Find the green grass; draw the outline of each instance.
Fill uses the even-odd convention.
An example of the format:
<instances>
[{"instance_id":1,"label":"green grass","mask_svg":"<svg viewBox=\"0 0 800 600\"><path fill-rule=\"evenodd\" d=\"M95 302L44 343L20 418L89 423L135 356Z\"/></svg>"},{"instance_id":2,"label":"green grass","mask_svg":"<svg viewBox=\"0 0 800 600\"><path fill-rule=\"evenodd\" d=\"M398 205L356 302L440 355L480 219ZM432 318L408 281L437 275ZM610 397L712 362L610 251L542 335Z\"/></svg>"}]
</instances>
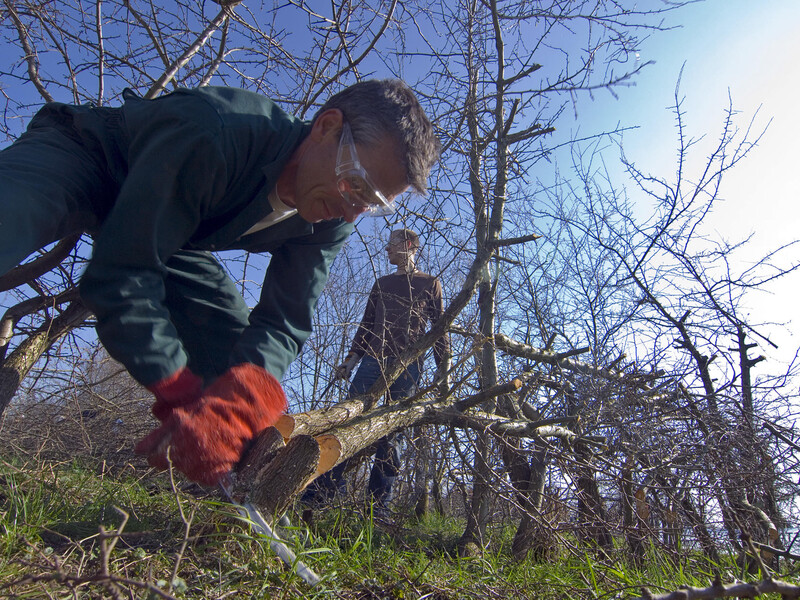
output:
<instances>
[{"instance_id":1,"label":"green grass","mask_svg":"<svg viewBox=\"0 0 800 600\"><path fill-rule=\"evenodd\" d=\"M305 545L294 547L300 558L323 578L321 583L312 589L276 558L265 541L257 539L232 507L212 495L198 497L176 490L165 475L143 479L100 477L76 464L57 467L0 465L0 598L217 598L234 599L285 598L389 599L428 598L434 600L495 597L518 599L617 598L638 595L644 583L655 592L675 589L682 584L706 586L718 570L726 581L742 576L733 562L714 568L685 556L677 564L653 547L641 569L624 562L623 548L616 558L602 559L573 541L554 563L517 562L509 556L512 527L496 527L487 550L478 558L459 558L456 548L464 523L434 514L420 520L409 518L390 528L376 526L369 515L350 507L317 512L312 531L296 526L286 538L308 539ZM289 511L293 523L301 523L299 515Z\"/></svg>"}]
</instances>

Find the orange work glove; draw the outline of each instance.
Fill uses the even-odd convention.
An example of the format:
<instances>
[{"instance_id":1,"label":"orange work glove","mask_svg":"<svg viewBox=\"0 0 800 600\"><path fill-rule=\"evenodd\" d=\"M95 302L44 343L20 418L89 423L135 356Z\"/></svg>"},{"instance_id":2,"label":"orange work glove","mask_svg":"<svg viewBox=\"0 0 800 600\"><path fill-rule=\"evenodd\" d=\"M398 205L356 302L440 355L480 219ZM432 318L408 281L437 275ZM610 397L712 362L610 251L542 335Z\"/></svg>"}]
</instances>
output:
<instances>
[{"instance_id":1,"label":"orange work glove","mask_svg":"<svg viewBox=\"0 0 800 600\"><path fill-rule=\"evenodd\" d=\"M278 381L262 368L247 363L232 367L210 385L196 402L173 408L171 418L136 445L136 453L148 454L148 461L152 466L163 469L168 468L167 451L169 447L172 464L189 478L204 485L212 486L231 471L240 458L248 442L266 428L272 426L286 409L287 405L284 393Z\"/></svg>"},{"instance_id":2,"label":"orange work glove","mask_svg":"<svg viewBox=\"0 0 800 600\"><path fill-rule=\"evenodd\" d=\"M173 408L193 403L199 398L203 390L203 380L186 367L183 367L172 375L148 386L148 390L155 395L156 401L152 407L152 414L163 423L172 413Z\"/></svg>"}]
</instances>

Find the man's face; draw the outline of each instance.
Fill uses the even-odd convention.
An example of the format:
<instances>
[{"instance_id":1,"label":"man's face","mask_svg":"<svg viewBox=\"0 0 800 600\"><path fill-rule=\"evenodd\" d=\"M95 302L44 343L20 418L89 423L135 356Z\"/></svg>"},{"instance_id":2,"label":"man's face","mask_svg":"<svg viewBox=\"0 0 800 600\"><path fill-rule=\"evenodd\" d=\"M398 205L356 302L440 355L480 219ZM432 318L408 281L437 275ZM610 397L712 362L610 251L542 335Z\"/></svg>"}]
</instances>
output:
<instances>
[{"instance_id":1,"label":"man's face","mask_svg":"<svg viewBox=\"0 0 800 600\"><path fill-rule=\"evenodd\" d=\"M341 217L350 223L366 211L366 207L354 204L345 199L340 191L338 178L336 173L337 157L342 131L341 112L338 121L330 120L322 124L315 122L315 128L320 125L317 132L312 131L310 144L298 163L294 189L294 204L301 217L312 223ZM404 166L394 140L387 136L377 144L367 147L359 144L355 145L361 165L377 189L390 201L404 192L408 187Z\"/></svg>"},{"instance_id":2,"label":"man's face","mask_svg":"<svg viewBox=\"0 0 800 600\"><path fill-rule=\"evenodd\" d=\"M410 252L409 246L409 242L404 239L402 235L396 232L392 232L385 248L387 253L387 257L390 264L397 266L405 266L408 264Z\"/></svg>"}]
</instances>

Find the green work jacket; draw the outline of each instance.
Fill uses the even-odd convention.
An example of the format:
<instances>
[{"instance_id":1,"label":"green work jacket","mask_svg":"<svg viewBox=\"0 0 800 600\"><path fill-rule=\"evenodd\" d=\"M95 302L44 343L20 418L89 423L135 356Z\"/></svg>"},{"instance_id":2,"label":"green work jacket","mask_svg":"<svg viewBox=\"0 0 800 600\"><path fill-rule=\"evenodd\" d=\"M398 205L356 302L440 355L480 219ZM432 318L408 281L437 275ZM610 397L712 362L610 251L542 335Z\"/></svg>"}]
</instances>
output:
<instances>
[{"instance_id":1,"label":"green work jacket","mask_svg":"<svg viewBox=\"0 0 800 600\"><path fill-rule=\"evenodd\" d=\"M354 228L342 219L310 224L297 215L249 235L243 234L273 210L267 196L293 151L311 130L310 123L294 118L261 94L232 88L208 87L179 90L150 101L127 92L121 108L96 108L54 104L50 109L70 119L72 129L86 147L92 147L108 173L107 192L91 200L102 223L94 234L93 256L80 283L81 296L97 318L97 334L112 356L124 364L136 379L147 386L185 366L189 358L165 305L165 264L182 250L242 250L271 253L259 301L229 358L230 366L246 361L261 365L280 379L311 331L312 315L328 277L330 264Z\"/></svg>"}]
</instances>

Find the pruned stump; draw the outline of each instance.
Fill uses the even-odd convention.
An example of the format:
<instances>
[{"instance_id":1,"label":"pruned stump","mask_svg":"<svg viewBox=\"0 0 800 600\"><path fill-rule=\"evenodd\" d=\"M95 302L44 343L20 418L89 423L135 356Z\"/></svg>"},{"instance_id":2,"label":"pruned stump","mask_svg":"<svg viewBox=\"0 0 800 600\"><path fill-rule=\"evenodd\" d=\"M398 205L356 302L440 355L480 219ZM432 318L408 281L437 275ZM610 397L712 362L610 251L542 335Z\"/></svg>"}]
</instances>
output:
<instances>
[{"instance_id":1,"label":"pruned stump","mask_svg":"<svg viewBox=\"0 0 800 600\"><path fill-rule=\"evenodd\" d=\"M477 558L483 555L483 550L479 544L474 541L462 541L460 540L457 547L459 557L464 558Z\"/></svg>"}]
</instances>

